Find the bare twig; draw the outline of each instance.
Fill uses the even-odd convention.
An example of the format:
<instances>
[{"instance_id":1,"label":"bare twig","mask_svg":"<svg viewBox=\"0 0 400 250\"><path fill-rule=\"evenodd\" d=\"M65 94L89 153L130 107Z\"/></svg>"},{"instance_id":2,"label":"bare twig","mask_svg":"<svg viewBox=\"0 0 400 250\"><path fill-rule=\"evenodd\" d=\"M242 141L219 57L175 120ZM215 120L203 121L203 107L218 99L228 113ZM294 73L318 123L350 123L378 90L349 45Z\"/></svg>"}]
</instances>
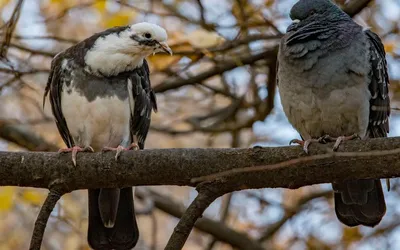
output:
<instances>
[{"instance_id":1,"label":"bare twig","mask_svg":"<svg viewBox=\"0 0 400 250\"><path fill-rule=\"evenodd\" d=\"M349 3L344 6L343 10L349 15L353 17L354 16L361 12L372 0L351 0L353 1L349 1Z\"/></svg>"},{"instance_id":2,"label":"bare twig","mask_svg":"<svg viewBox=\"0 0 400 250\"><path fill-rule=\"evenodd\" d=\"M68 38L64 38L56 36L37 36L33 35L29 36L25 35L26 36L18 35L14 35L13 37L14 39L25 40L54 40L59 42L72 43L78 43L79 41L74 39Z\"/></svg>"},{"instance_id":3,"label":"bare twig","mask_svg":"<svg viewBox=\"0 0 400 250\"><path fill-rule=\"evenodd\" d=\"M161 84L154 87L154 90L159 93L164 92L168 90L175 89L188 85L194 84L198 84L206 79L211 77L233 69L237 67L249 64L252 64L260 60L269 60L275 56L277 52L277 48L253 55L242 57L237 58L237 60L225 62L223 65L218 65L205 72L199 74L195 76L185 79L182 78L178 79L169 80Z\"/></svg>"},{"instance_id":4,"label":"bare twig","mask_svg":"<svg viewBox=\"0 0 400 250\"><path fill-rule=\"evenodd\" d=\"M8 48L10 44L13 33L19 18L23 2L23 0L18 0L10 19L6 24L5 27L6 29L2 43L0 47L0 58L6 58Z\"/></svg>"},{"instance_id":5,"label":"bare twig","mask_svg":"<svg viewBox=\"0 0 400 250\"><path fill-rule=\"evenodd\" d=\"M38 216L36 220L34 229L31 240L30 246L29 250L40 250L43 237L46 226L51 213L53 210L56 204L63 194L58 193L57 191L51 190L50 191L43 205L42 206Z\"/></svg>"},{"instance_id":6,"label":"bare twig","mask_svg":"<svg viewBox=\"0 0 400 250\"><path fill-rule=\"evenodd\" d=\"M225 223L226 219L227 219L229 214L229 210L233 193L230 193L223 197L224 199L223 203L221 207L221 216L220 221L221 223ZM218 240L213 236L211 240L206 248L208 250L212 250L215 245L218 241Z\"/></svg>"},{"instance_id":7,"label":"bare twig","mask_svg":"<svg viewBox=\"0 0 400 250\"><path fill-rule=\"evenodd\" d=\"M259 239L260 242L263 242L269 239L289 220L294 216L299 213L306 203L317 198L324 197L328 197L332 196L332 192L330 191L318 191L304 196L296 202L296 204L291 207L284 208L285 212L282 218L276 222L270 225L261 235Z\"/></svg>"}]
</instances>

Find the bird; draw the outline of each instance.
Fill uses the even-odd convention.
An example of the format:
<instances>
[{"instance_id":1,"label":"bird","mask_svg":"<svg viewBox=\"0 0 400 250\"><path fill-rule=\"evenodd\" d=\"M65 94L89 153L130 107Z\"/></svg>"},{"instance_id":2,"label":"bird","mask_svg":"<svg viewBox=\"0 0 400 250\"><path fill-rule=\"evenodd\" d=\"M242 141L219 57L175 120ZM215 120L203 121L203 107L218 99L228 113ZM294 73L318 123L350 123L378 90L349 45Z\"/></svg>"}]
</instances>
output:
<instances>
[{"instance_id":1,"label":"bird","mask_svg":"<svg viewBox=\"0 0 400 250\"><path fill-rule=\"evenodd\" d=\"M43 108L48 94L53 115L59 132L67 148L60 149L60 153L71 152L73 165L77 164L77 152L116 151L115 157L117 161L122 151L143 149L150 124L152 111L157 111L157 103L155 94L151 86L149 67L145 57L157 53L167 53L172 55L172 51L167 42L168 37L165 29L153 23L142 22L130 25L114 27L95 34L59 53L54 57L51 63L51 68L43 98ZM119 250L132 249L138 241L139 232L134 212L133 187L124 188L104 188L88 190L88 233L87 237L90 247L97 250L104 249L115 249Z\"/></svg>"},{"instance_id":2,"label":"bird","mask_svg":"<svg viewBox=\"0 0 400 250\"><path fill-rule=\"evenodd\" d=\"M387 137L389 129L390 104L388 87L389 81L385 49L379 36L370 30L359 25L348 15L330 0L300 0L295 3L289 12L292 23L288 26L285 34L280 41L277 60L277 82L284 112L292 126L298 131L303 140L291 140L300 144L307 153L310 143L336 141L333 150L337 150L341 142L358 138L362 139L383 137ZM340 222L350 227L362 225L372 227L380 223L386 211L386 206L380 179L362 179L360 180L338 181L333 183L335 211Z\"/></svg>"}]
</instances>

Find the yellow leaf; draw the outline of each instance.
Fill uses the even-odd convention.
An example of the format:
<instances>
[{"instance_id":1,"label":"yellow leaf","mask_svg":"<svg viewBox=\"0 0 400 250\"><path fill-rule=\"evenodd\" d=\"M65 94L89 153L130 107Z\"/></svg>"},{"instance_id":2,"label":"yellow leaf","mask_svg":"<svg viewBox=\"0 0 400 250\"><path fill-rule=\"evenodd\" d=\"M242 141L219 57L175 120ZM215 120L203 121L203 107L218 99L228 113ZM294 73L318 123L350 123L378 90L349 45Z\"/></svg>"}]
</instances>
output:
<instances>
[{"instance_id":1,"label":"yellow leaf","mask_svg":"<svg viewBox=\"0 0 400 250\"><path fill-rule=\"evenodd\" d=\"M13 204L15 189L15 187L11 187L7 186L5 187L1 187L0 190L0 212L2 211L6 211L10 210Z\"/></svg>"},{"instance_id":2,"label":"yellow leaf","mask_svg":"<svg viewBox=\"0 0 400 250\"><path fill-rule=\"evenodd\" d=\"M41 191L35 190L24 190L22 193L22 199L34 205L38 206L42 205L43 202L45 198L45 193L44 195Z\"/></svg>"},{"instance_id":3,"label":"yellow leaf","mask_svg":"<svg viewBox=\"0 0 400 250\"><path fill-rule=\"evenodd\" d=\"M96 9L100 12L103 13L106 11L106 6L107 2L104 0L97 0L93 6Z\"/></svg>"},{"instance_id":4,"label":"yellow leaf","mask_svg":"<svg viewBox=\"0 0 400 250\"><path fill-rule=\"evenodd\" d=\"M394 52L396 49L396 43L394 42L389 42L384 44L384 48L386 52L386 53L390 54Z\"/></svg>"},{"instance_id":5,"label":"yellow leaf","mask_svg":"<svg viewBox=\"0 0 400 250\"><path fill-rule=\"evenodd\" d=\"M164 70L165 69L179 61L181 58L181 56L173 56L162 54L156 54L158 55L150 56L148 59L148 60L153 68L158 71Z\"/></svg>"},{"instance_id":6,"label":"yellow leaf","mask_svg":"<svg viewBox=\"0 0 400 250\"><path fill-rule=\"evenodd\" d=\"M121 11L119 12L114 14L109 17L104 19L103 24L104 27L109 28L117 26L121 26L130 24L131 19L136 15L136 12L130 11Z\"/></svg>"},{"instance_id":7,"label":"yellow leaf","mask_svg":"<svg viewBox=\"0 0 400 250\"><path fill-rule=\"evenodd\" d=\"M188 42L194 47L203 49L207 48L214 47L220 44L224 41L224 38L220 36L215 32L211 32L204 30L200 29L193 32L189 34L188 38Z\"/></svg>"},{"instance_id":8,"label":"yellow leaf","mask_svg":"<svg viewBox=\"0 0 400 250\"><path fill-rule=\"evenodd\" d=\"M0 9L6 6L10 1L11 0L0 0Z\"/></svg>"},{"instance_id":9,"label":"yellow leaf","mask_svg":"<svg viewBox=\"0 0 400 250\"><path fill-rule=\"evenodd\" d=\"M270 7L274 4L275 0L266 0L265 3L266 7Z\"/></svg>"}]
</instances>

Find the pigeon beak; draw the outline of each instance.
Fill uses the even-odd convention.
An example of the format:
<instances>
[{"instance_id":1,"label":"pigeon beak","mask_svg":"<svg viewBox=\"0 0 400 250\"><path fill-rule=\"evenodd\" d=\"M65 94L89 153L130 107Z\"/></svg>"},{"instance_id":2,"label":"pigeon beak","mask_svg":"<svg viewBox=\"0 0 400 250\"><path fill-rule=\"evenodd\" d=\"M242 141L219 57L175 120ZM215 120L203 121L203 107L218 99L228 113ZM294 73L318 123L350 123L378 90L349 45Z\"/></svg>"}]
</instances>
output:
<instances>
[{"instance_id":1,"label":"pigeon beak","mask_svg":"<svg viewBox=\"0 0 400 250\"><path fill-rule=\"evenodd\" d=\"M298 19L296 19L291 22L295 24L296 24L300 22L300 20Z\"/></svg>"},{"instance_id":2,"label":"pigeon beak","mask_svg":"<svg viewBox=\"0 0 400 250\"><path fill-rule=\"evenodd\" d=\"M164 52L169 54L172 55L173 53L171 49L167 44L168 43L162 42L161 42L159 43L160 47L160 49L159 47L160 52Z\"/></svg>"}]
</instances>

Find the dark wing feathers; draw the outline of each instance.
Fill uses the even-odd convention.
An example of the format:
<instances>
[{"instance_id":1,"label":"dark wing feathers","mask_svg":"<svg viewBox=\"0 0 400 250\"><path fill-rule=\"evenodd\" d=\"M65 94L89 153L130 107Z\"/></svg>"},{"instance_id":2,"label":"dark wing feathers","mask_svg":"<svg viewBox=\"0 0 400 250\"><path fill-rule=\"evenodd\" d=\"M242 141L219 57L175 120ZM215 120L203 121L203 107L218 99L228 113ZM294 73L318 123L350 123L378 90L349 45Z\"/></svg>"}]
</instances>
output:
<instances>
[{"instance_id":1,"label":"dark wing feathers","mask_svg":"<svg viewBox=\"0 0 400 250\"><path fill-rule=\"evenodd\" d=\"M52 61L51 65L51 69L47 84L45 89L45 93L43 99L43 108L45 104L45 98L49 93L49 98L53 114L54 115L57 127L62 138L67 147L73 147L74 143L69 131L67 124L62 112L61 105L61 92L63 87L63 83L64 77L70 72L63 70L62 65L63 60L61 54L57 54Z\"/></svg>"},{"instance_id":2,"label":"dark wing feathers","mask_svg":"<svg viewBox=\"0 0 400 250\"><path fill-rule=\"evenodd\" d=\"M390 102L388 94L389 79L387 69L386 55L385 52L384 47L378 35L369 30L365 30L370 46L370 59L371 65L369 90L372 97L370 101L370 114L369 119L368 134L370 138L381 137L385 137L389 131L389 121L388 119L390 115Z\"/></svg>"},{"instance_id":3,"label":"dark wing feathers","mask_svg":"<svg viewBox=\"0 0 400 250\"><path fill-rule=\"evenodd\" d=\"M134 103L134 109L131 115L131 140L132 142L135 135L139 144L139 148L142 149L144 148L144 143L147 136L148 131L150 127L151 118L151 114L152 110L157 111L156 97L151 87L149 71L148 65L145 59L143 65L143 66L135 71L136 73L131 77L132 83L132 88Z\"/></svg>"}]
</instances>

